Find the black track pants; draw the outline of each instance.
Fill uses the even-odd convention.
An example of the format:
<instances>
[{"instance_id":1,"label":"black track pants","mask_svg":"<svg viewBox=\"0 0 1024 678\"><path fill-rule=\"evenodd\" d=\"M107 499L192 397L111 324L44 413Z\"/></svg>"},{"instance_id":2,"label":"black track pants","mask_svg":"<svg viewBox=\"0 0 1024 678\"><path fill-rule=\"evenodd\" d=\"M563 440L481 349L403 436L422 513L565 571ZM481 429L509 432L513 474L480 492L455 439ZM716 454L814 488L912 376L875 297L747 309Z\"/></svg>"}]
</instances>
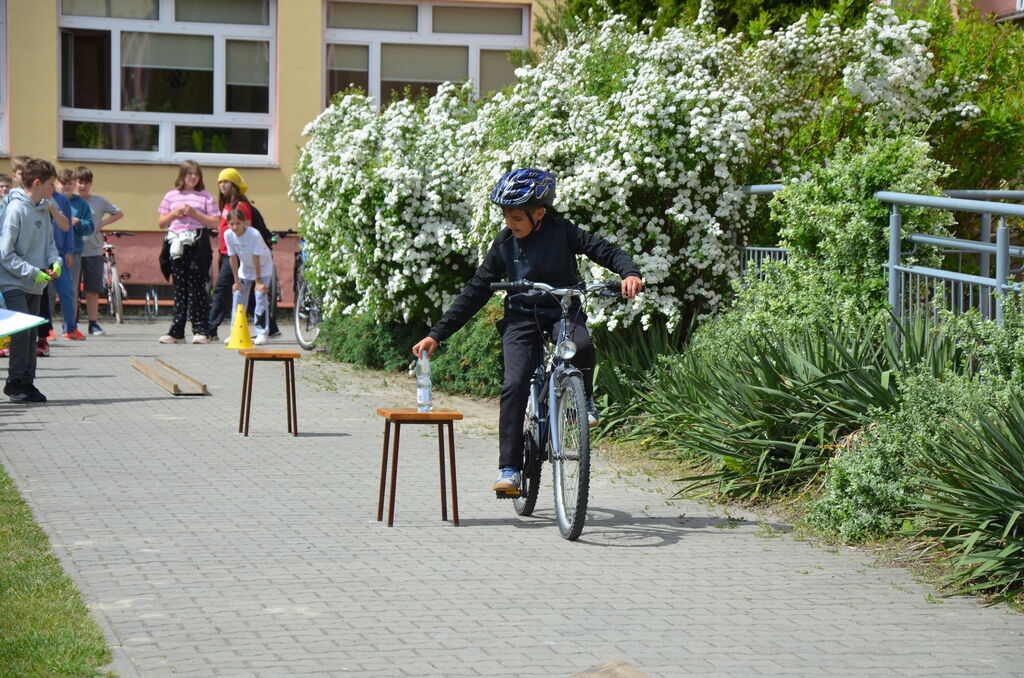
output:
<instances>
[{"instance_id":1,"label":"black track pants","mask_svg":"<svg viewBox=\"0 0 1024 678\"><path fill-rule=\"evenodd\" d=\"M521 316L507 316L497 324L503 341L504 373L499 416L499 468L510 467L521 469L523 465L523 433L525 409L528 403L530 379L539 359L542 335L545 330L557 331L558 321L542 320ZM595 352L586 324L586 316L581 313L569 325L569 337L577 345L577 352L571 363L584 372L587 397L593 397L592 377L595 364Z\"/></svg>"}]
</instances>

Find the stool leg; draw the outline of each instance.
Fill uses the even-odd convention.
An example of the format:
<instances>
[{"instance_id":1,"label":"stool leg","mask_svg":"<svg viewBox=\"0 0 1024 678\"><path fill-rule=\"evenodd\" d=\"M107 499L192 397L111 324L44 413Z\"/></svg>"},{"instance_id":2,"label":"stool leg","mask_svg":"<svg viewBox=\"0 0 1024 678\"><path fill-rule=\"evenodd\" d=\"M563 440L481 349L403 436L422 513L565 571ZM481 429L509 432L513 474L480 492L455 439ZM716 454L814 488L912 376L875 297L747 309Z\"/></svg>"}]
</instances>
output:
<instances>
[{"instance_id":1,"label":"stool leg","mask_svg":"<svg viewBox=\"0 0 1024 678\"><path fill-rule=\"evenodd\" d=\"M445 470L444 447L444 432L443 423L437 423L439 451L439 467L441 510L442 521L447 521L447 504L446 489Z\"/></svg>"},{"instance_id":2,"label":"stool leg","mask_svg":"<svg viewBox=\"0 0 1024 678\"><path fill-rule=\"evenodd\" d=\"M251 363L249 368L248 375L247 387L246 391L247 395L245 407L245 416L244 435L248 437L251 410L252 392L252 387L255 361L248 361Z\"/></svg>"},{"instance_id":3,"label":"stool leg","mask_svg":"<svg viewBox=\"0 0 1024 678\"><path fill-rule=\"evenodd\" d=\"M392 464L390 484L388 527L393 526L394 518L394 513L398 460L399 440L401 423L396 421L395 424L395 433L392 451Z\"/></svg>"},{"instance_id":4,"label":"stool leg","mask_svg":"<svg viewBox=\"0 0 1024 678\"><path fill-rule=\"evenodd\" d=\"M450 420L447 425L448 426L449 440L450 474L451 478L451 489L453 513L453 526L459 526L459 519L457 493L456 468L454 440L453 424Z\"/></svg>"},{"instance_id":5,"label":"stool leg","mask_svg":"<svg viewBox=\"0 0 1024 678\"><path fill-rule=\"evenodd\" d=\"M290 382L289 360L285 359L284 363L285 389L286 403L286 426L289 433L293 433L292 420L292 408Z\"/></svg>"},{"instance_id":6,"label":"stool leg","mask_svg":"<svg viewBox=\"0 0 1024 678\"><path fill-rule=\"evenodd\" d=\"M382 522L383 518L383 512L387 473L388 451L391 421L387 419L385 421L384 440L382 454L379 495L378 503L377 520Z\"/></svg>"},{"instance_id":7,"label":"stool leg","mask_svg":"<svg viewBox=\"0 0 1024 678\"><path fill-rule=\"evenodd\" d=\"M297 411L296 388L296 382L294 360L289 358L288 364L290 368L291 392L292 424L293 435L297 437L299 435L297 425Z\"/></svg>"},{"instance_id":8,"label":"stool leg","mask_svg":"<svg viewBox=\"0 0 1024 678\"><path fill-rule=\"evenodd\" d=\"M248 387L247 385L250 366L250 360L245 358L245 363L243 375L241 401L239 422L238 429L239 434L243 432L243 428L245 408Z\"/></svg>"}]
</instances>

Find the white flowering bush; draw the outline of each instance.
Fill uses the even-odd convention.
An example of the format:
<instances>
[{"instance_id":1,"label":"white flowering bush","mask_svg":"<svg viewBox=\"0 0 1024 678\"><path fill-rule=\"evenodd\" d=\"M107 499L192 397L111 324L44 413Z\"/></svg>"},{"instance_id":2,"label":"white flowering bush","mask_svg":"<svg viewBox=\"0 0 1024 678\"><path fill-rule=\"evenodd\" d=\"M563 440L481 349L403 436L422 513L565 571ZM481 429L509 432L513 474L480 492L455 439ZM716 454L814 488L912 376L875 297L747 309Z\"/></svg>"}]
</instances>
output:
<instances>
[{"instance_id":1,"label":"white flowering bush","mask_svg":"<svg viewBox=\"0 0 1024 678\"><path fill-rule=\"evenodd\" d=\"M488 100L475 101L468 86L443 85L425 106L399 100L376 115L373 102L355 93L340 97L306 129L309 139L292 180L292 195L301 209L300 227L312 255L311 276L334 313L372 312L381 320L436 320L488 248L502 225L500 212L487 201L490 187L503 172L522 165L550 169L560 177L556 211L622 248L634 258L649 287L636 301L596 307L592 321L612 328L639 322L645 327L655 320L673 325L693 312L706 313L719 305L735 270L752 211L752 201L739 190L742 185L798 172L808 144L852 115L883 122L926 119L934 113L935 82L927 53L927 23L899 20L891 10L875 7L860 28L843 28L828 16L812 25L805 19L753 43L703 25L670 29L657 37L632 28L619 16L571 35L565 48L544 53L536 65L517 69L518 84ZM587 279L607 276L586 260L581 269ZM962 115L963 109L945 105L946 115Z\"/></svg>"}]
</instances>

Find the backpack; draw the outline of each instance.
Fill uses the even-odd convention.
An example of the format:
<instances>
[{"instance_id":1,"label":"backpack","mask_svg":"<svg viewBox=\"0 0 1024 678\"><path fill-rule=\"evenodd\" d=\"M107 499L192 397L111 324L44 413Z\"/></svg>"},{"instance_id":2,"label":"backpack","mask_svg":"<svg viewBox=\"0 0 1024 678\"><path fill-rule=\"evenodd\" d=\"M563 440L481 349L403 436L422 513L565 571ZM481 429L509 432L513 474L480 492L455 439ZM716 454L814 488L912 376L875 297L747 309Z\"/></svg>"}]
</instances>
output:
<instances>
[{"instance_id":1,"label":"backpack","mask_svg":"<svg viewBox=\"0 0 1024 678\"><path fill-rule=\"evenodd\" d=\"M258 231L269 248L273 246L273 237L266 224L264 219L258 209L250 202L249 204L252 211L252 227Z\"/></svg>"}]
</instances>

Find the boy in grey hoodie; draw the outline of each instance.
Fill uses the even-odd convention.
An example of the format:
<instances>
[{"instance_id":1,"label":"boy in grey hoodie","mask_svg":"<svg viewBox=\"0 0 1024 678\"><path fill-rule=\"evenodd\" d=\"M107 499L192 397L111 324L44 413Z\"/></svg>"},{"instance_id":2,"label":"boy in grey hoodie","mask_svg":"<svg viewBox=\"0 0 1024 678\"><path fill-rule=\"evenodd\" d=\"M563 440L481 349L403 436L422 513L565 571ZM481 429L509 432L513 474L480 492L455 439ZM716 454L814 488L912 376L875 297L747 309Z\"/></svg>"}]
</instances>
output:
<instances>
[{"instance_id":1,"label":"boy in grey hoodie","mask_svg":"<svg viewBox=\"0 0 1024 678\"><path fill-rule=\"evenodd\" d=\"M23 189L13 189L0 226L0 290L10 310L38 315L43 294L48 283L61 272L61 259L55 244L50 220L49 199L53 194L56 171L52 164L45 160L33 159L27 162L21 174ZM13 402L45 402L46 398L34 385L36 366L35 348L37 337L37 327L11 336L8 377L3 391Z\"/></svg>"}]
</instances>

